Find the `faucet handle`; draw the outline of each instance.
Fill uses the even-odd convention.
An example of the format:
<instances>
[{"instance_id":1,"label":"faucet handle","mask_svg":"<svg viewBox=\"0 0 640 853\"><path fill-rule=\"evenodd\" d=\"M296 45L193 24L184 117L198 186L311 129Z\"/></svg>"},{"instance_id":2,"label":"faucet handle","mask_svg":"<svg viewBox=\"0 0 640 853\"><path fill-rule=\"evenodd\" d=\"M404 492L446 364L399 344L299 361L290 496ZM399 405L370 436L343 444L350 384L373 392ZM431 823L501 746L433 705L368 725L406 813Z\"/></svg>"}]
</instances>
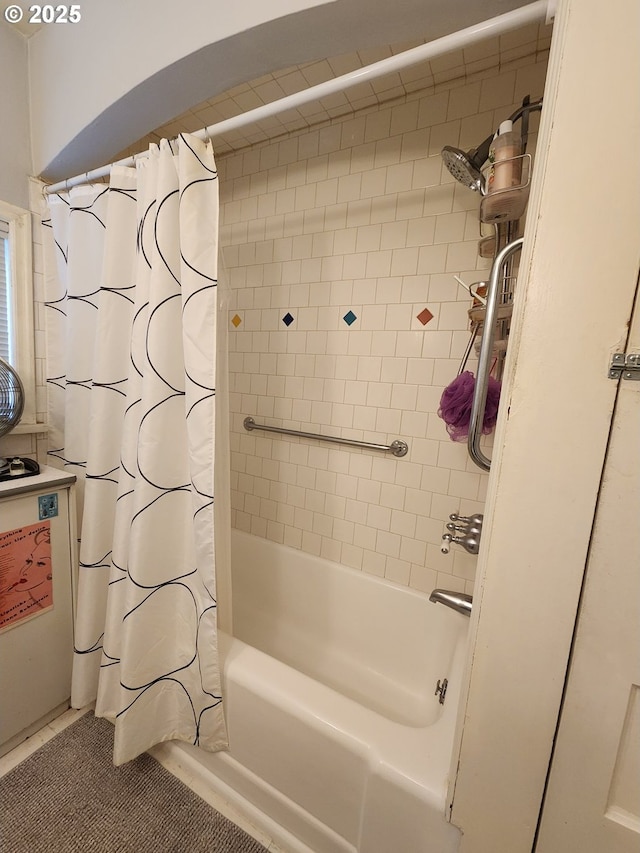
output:
<instances>
[{"instance_id":1,"label":"faucet handle","mask_svg":"<svg viewBox=\"0 0 640 853\"><path fill-rule=\"evenodd\" d=\"M449 517L452 522L461 522L462 524L477 527L482 527L483 521L483 514L475 513L468 517L461 516L456 513L452 513Z\"/></svg>"}]
</instances>

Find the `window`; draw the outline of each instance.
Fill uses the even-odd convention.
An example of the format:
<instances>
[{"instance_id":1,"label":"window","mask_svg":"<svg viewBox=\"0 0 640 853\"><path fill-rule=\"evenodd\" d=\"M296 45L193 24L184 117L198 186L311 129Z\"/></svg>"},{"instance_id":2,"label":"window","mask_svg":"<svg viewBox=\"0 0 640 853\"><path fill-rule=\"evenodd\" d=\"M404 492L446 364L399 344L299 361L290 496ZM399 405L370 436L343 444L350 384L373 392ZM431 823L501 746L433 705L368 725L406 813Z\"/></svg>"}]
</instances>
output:
<instances>
[{"instance_id":1,"label":"window","mask_svg":"<svg viewBox=\"0 0 640 853\"><path fill-rule=\"evenodd\" d=\"M10 237L9 222L0 219L0 357L11 363L12 357L10 343L13 338L10 323L9 307L11 296L9 290L11 278Z\"/></svg>"},{"instance_id":2,"label":"window","mask_svg":"<svg viewBox=\"0 0 640 853\"><path fill-rule=\"evenodd\" d=\"M25 406L20 425L34 424L36 418L33 301L31 228L31 214L27 211L4 202L0 201L0 357L8 361L19 374L25 389Z\"/></svg>"}]
</instances>

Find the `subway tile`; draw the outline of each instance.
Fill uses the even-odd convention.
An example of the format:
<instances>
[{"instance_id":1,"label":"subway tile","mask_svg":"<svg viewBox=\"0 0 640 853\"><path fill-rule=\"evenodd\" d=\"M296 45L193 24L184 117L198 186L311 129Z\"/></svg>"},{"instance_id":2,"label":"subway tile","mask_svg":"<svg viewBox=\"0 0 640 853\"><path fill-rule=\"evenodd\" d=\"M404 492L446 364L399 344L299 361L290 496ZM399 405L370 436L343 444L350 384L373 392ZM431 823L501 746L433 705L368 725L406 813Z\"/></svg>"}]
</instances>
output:
<instances>
[{"instance_id":1,"label":"subway tile","mask_svg":"<svg viewBox=\"0 0 640 853\"><path fill-rule=\"evenodd\" d=\"M380 503L380 495L381 483L368 477L367 479L358 478L357 495L357 500L367 504L368 505L374 504L376 505ZM372 438L374 436L367 436Z\"/></svg>"},{"instance_id":2,"label":"subway tile","mask_svg":"<svg viewBox=\"0 0 640 853\"><path fill-rule=\"evenodd\" d=\"M400 550L401 538L398 534L388 532L385 530L378 529L376 539L376 548L380 553L393 558L398 558Z\"/></svg>"},{"instance_id":3,"label":"subway tile","mask_svg":"<svg viewBox=\"0 0 640 853\"><path fill-rule=\"evenodd\" d=\"M395 482L408 488L414 489L419 488L422 474L422 464L418 462L413 462L411 458L405 457L397 467L395 477ZM413 446L413 438L412 443Z\"/></svg>"},{"instance_id":4,"label":"subway tile","mask_svg":"<svg viewBox=\"0 0 640 853\"><path fill-rule=\"evenodd\" d=\"M364 500L347 499L345 509L345 519L352 522L357 526L354 529L354 544L359 545L358 538L358 529L366 526L367 512L369 504Z\"/></svg>"},{"instance_id":5,"label":"subway tile","mask_svg":"<svg viewBox=\"0 0 640 853\"><path fill-rule=\"evenodd\" d=\"M468 308L470 307L470 303L462 302L448 302L441 303L438 320L438 330L467 330L469 326Z\"/></svg>"},{"instance_id":6,"label":"subway tile","mask_svg":"<svg viewBox=\"0 0 640 853\"><path fill-rule=\"evenodd\" d=\"M423 487L424 476L424 472L427 467L423 465L421 475L421 483L419 487L405 487L405 496L404 507L405 511L414 513L417 517L417 525L422 524L424 519L430 517L431 509L432 493Z\"/></svg>"},{"instance_id":7,"label":"subway tile","mask_svg":"<svg viewBox=\"0 0 640 853\"><path fill-rule=\"evenodd\" d=\"M364 550L363 557L362 570L369 574L380 577L384 577L386 558L384 554L380 554L373 550Z\"/></svg>"},{"instance_id":8,"label":"subway tile","mask_svg":"<svg viewBox=\"0 0 640 853\"><path fill-rule=\"evenodd\" d=\"M382 227L379 223L373 225L361 226L356 229L356 242L355 251L358 253L372 252L380 250L381 234Z\"/></svg>"},{"instance_id":9,"label":"subway tile","mask_svg":"<svg viewBox=\"0 0 640 853\"><path fill-rule=\"evenodd\" d=\"M376 431L388 434L396 434L400 431L401 411L397 410L382 408L378 408L376 418Z\"/></svg>"},{"instance_id":10,"label":"subway tile","mask_svg":"<svg viewBox=\"0 0 640 853\"><path fill-rule=\"evenodd\" d=\"M375 162L376 146L374 142L369 142L365 144L359 144L353 147L351 154L350 169L351 173L369 173L377 171L374 168Z\"/></svg>"},{"instance_id":11,"label":"subway tile","mask_svg":"<svg viewBox=\"0 0 640 853\"><path fill-rule=\"evenodd\" d=\"M430 245L419 247L418 261L417 266L417 273L424 275L444 272L447 266L448 252L452 247L447 244L442 244L438 245Z\"/></svg>"},{"instance_id":12,"label":"subway tile","mask_svg":"<svg viewBox=\"0 0 640 853\"><path fill-rule=\"evenodd\" d=\"M400 429L403 438L412 437L427 438L428 415L423 412L403 410L401 414Z\"/></svg>"},{"instance_id":13,"label":"subway tile","mask_svg":"<svg viewBox=\"0 0 640 853\"><path fill-rule=\"evenodd\" d=\"M410 563L394 558L388 557L385 568L385 578L390 581L404 585L409 585L411 567Z\"/></svg>"},{"instance_id":14,"label":"subway tile","mask_svg":"<svg viewBox=\"0 0 640 853\"><path fill-rule=\"evenodd\" d=\"M474 146L489 133L501 110L520 98L514 91L545 79L533 62L501 74L491 69L471 82L454 82L436 94L418 93L402 103L368 112L243 154L220 169L233 181L234 199L222 204L221 244L234 293L233 311L243 320L230 336L231 411L271 413L282 421L317 430L338 425L345 435L376 441L395 434L409 441L410 455L402 461L346 449L326 449L293 440L256 442L255 437L232 435L233 508L236 525L381 576L428 591L439 575L466 586L473 574L472 562L444 558L438 550L447 514L462 506L482 506L487 480L468 460L465 446L451 442L437 411L443 388L454 378L468 337L468 298L452 277L455 272L471 283L485 274L487 263L478 259L477 196L457 184L443 166L439 150L444 144ZM369 512L379 522L380 507L392 514L384 530L369 524ZM453 56L436 70L444 76L456 69ZM426 308L434 317L425 327L415 317ZM295 321L285 331L281 319L289 311ZM492 60L490 54L465 58L466 62ZM350 327L342 320L350 312L356 318Z\"/></svg>"},{"instance_id":15,"label":"subway tile","mask_svg":"<svg viewBox=\"0 0 640 853\"><path fill-rule=\"evenodd\" d=\"M419 251L418 247L411 247L409 248L397 248L392 250L392 256L390 272L392 276L408 276L416 274L418 265Z\"/></svg>"},{"instance_id":16,"label":"subway tile","mask_svg":"<svg viewBox=\"0 0 640 853\"><path fill-rule=\"evenodd\" d=\"M361 178L361 174L357 173L342 176L338 178L337 195L336 201L339 203L352 201L360 198Z\"/></svg>"},{"instance_id":17,"label":"subway tile","mask_svg":"<svg viewBox=\"0 0 640 853\"><path fill-rule=\"evenodd\" d=\"M457 243L449 243L447 250L447 255L445 269L447 271L456 272L462 270L471 268L477 260L477 241L465 241Z\"/></svg>"},{"instance_id":18,"label":"subway tile","mask_svg":"<svg viewBox=\"0 0 640 853\"><path fill-rule=\"evenodd\" d=\"M364 142L375 141L384 139L388 139L391 125L391 109L383 109L379 111L371 113L366 116L365 123Z\"/></svg>"},{"instance_id":19,"label":"subway tile","mask_svg":"<svg viewBox=\"0 0 640 853\"><path fill-rule=\"evenodd\" d=\"M290 547L300 549L302 544L302 530L287 524L284 528L284 544Z\"/></svg>"},{"instance_id":20,"label":"subway tile","mask_svg":"<svg viewBox=\"0 0 640 853\"><path fill-rule=\"evenodd\" d=\"M436 94L428 94L419 99L418 127L430 127L445 122L447 116L449 96L449 92L444 91Z\"/></svg>"},{"instance_id":21,"label":"subway tile","mask_svg":"<svg viewBox=\"0 0 640 853\"><path fill-rule=\"evenodd\" d=\"M403 135L400 156L401 163L410 162L414 164L414 172L412 180L413 187L420 186L416 181L415 168L418 163L428 155L430 131L427 129L420 129Z\"/></svg>"},{"instance_id":22,"label":"subway tile","mask_svg":"<svg viewBox=\"0 0 640 853\"><path fill-rule=\"evenodd\" d=\"M367 525L378 530L390 531L391 526L392 511L389 507L377 505L369 502L367 512Z\"/></svg>"},{"instance_id":23,"label":"subway tile","mask_svg":"<svg viewBox=\"0 0 640 853\"><path fill-rule=\"evenodd\" d=\"M342 543L341 554L340 559L341 563L352 568L360 570L362 568L363 556L363 549L347 543Z\"/></svg>"},{"instance_id":24,"label":"subway tile","mask_svg":"<svg viewBox=\"0 0 640 853\"><path fill-rule=\"evenodd\" d=\"M343 518L335 518L333 525L333 537L340 542L344 543L353 544L354 530L355 526L353 522L348 521Z\"/></svg>"},{"instance_id":25,"label":"subway tile","mask_svg":"<svg viewBox=\"0 0 640 853\"><path fill-rule=\"evenodd\" d=\"M393 509L403 509L405 504L406 489L403 486L392 483L379 484L380 490L380 496L379 500L381 505Z\"/></svg>"},{"instance_id":26,"label":"subway tile","mask_svg":"<svg viewBox=\"0 0 640 853\"><path fill-rule=\"evenodd\" d=\"M320 556L324 559L334 562L340 562L342 544L334 539L330 539L323 537L322 540L321 551Z\"/></svg>"},{"instance_id":27,"label":"subway tile","mask_svg":"<svg viewBox=\"0 0 640 853\"><path fill-rule=\"evenodd\" d=\"M514 92L515 88L516 72L514 71L509 73L504 73L483 81L481 85L481 93L479 103L479 110L483 111L511 105L514 100Z\"/></svg>"},{"instance_id":28,"label":"subway tile","mask_svg":"<svg viewBox=\"0 0 640 853\"><path fill-rule=\"evenodd\" d=\"M396 194L389 194L371 200L370 215L370 219L371 223L382 223L395 221L396 217L398 199Z\"/></svg>"},{"instance_id":29,"label":"subway tile","mask_svg":"<svg viewBox=\"0 0 640 853\"><path fill-rule=\"evenodd\" d=\"M394 383L392 386L391 400L390 404L392 408L411 411L415 410L417 399L418 386L414 385L410 385L403 383Z\"/></svg>"},{"instance_id":30,"label":"subway tile","mask_svg":"<svg viewBox=\"0 0 640 853\"><path fill-rule=\"evenodd\" d=\"M372 203L370 199L363 198L347 202L346 226L350 228L370 224L371 222L371 211Z\"/></svg>"},{"instance_id":31,"label":"subway tile","mask_svg":"<svg viewBox=\"0 0 640 853\"><path fill-rule=\"evenodd\" d=\"M410 161L402 163L389 165L386 170L386 176L385 191L387 194L392 193L401 193L413 190L413 161Z\"/></svg>"},{"instance_id":32,"label":"subway tile","mask_svg":"<svg viewBox=\"0 0 640 853\"><path fill-rule=\"evenodd\" d=\"M391 136L399 134L407 135L416 130L418 123L419 103L415 101L409 103L401 104L391 109L391 117L389 131Z\"/></svg>"},{"instance_id":33,"label":"subway tile","mask_svg":"<svg viewBox=\"0 0 640 853\"><path fill-rule=\"evenodd\" d=\"M358 278L356 277L353 282L352 289L352 296L353 302L365 306L372 306L376 304L376 286L377 280L373 278ZM372 321L377 323L376 329L384 328L384 314L371 314ZM383 311L385 306L379 306ZM363 307L363 312L368 308Z\"/></svg>"},{"instance_id":34,"label":"subway tile","mask_svg":"<svg viewBox=\"0 0 640 853\"><path fill-rule=\"evenodd\" d=\"M415 534L417 519L414 513L393 509L391 512L391 519L390 528L391 532L398 534L402 537L412 539Z\"/></svg>"},{"instance_id":35,"label":"subway tile","mask_svg":"<svg viewBox=\"0 0 640 853\"><path fill-rule=\"evenodd\" d=\"M408 227L409 223L406 220L397 222L390 222L379 225L380 233L379 249L387 249L404 248L407 244Z\"/></svg>"},{"instance_id":36,"label":"subway tile","mask_svg":"<svg viewBox=\"0 0 640 853\"><path fill-rule=\"evenodd\" d=\"M397 193L396 210L396 217L398 220L407 219L414 219L423 215L426 195L424 189L413 189Z\"/></svg>"},{"instance_id":37,"label":"subway tile","mask_svg":"<svg viewBox=\"0 0 640 853\"><path fill-rule=\"evenodd\" d=\"M387 332L387 334L396 334L395 350L393 354L397 357L414 358L419 357L423 349L424 335L424 331L407 331ZM378 343L378 337L375 342Z\"/></svg>"},{"instance_id":38,"label":"subway tile","mask_svg":"<svg viewBox=\"0 0 640 853\"><path fill-rule=\"evenodd\" d=\"M445 388L456 378L459 367L458 359L435 359L433 381L436 387Z\"/></svg>"},{"instance_id":39,"label":"subway tile","mask_svg":"<svg viewBox=\"0 0 640 853\"><path fill-rule=\"evenodd\" d=\"M437 572L431 569L427 569L424 565L424 561L426 557L426 547L425 549L425 556L419 561L412 561L411 566L409 585L412 588L422 592L429 593L438 586L437 579Z\"/></svg>"},{"instance_id":40,"label":"subway tile","mask_svg":"<svg viewBox=\"0 0 640 853\"><path fill-rule=\"evenodd\" d=\"M453 574L456 578L460 578L466 581L474 581L477 564L477 556L471 555L458 549L453 554Z\"/></svg>"},{"instance_id":41,"label":"subway tile","mask_svg":"<svg viewBox=\"0 0 640 853\"><path fill-rule=\"evenodd\" d=\"M449 213L453 210L454 191L455 187L453 181L449 183L427 188L424 199L423 212L423 216L434 216L440 214Z\"/></svg>"},{"instance_id":42,"label":"subway tile","mask_svg":"<svg viewBox=\"0 0 640 853\"><path fill-rule=\"evenodd\" d=\"M377 141L375 147L374 168L384 168L400 162L401 146L399 137L389 137Z\"/></svg>"},{"instance_id":43,"label":"subway tile","mask_svg":"<svg viewBox=\"0 0 640 853\"><path fill-rule=\"evenodd\" d=\"M441 214L436 217L434 240L434 244L445 243L458 243L464 239L465 230L467 218L464 212L455 212L448 214Z\"/></svg>"}]
</instances>

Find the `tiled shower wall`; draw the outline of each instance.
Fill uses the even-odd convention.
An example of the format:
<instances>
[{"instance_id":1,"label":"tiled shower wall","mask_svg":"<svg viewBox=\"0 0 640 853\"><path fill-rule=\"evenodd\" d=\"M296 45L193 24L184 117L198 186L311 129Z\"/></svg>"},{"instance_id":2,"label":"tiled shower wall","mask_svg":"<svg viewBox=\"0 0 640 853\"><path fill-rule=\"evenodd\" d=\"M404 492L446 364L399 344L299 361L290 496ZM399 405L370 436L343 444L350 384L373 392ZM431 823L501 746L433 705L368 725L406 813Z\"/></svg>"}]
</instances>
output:
<instances>
[{"instance_id":1,"label":"tiled shower wall","mask_svg":"<svg viewBox=\"0 0 640 853\"><path fill-rule=\"evenodd\" d=\"M449 513L482 511L488 478L468 458L465 444L452 443L437 412L442 391L455 378L468 338L469 298L452 277L456 274L469 283L481 280L489 262L478 257L478 195L454 182L442 164L440 150L445 143L467 149L477 146L528 94L537 99L543 92L547 56L523 58L515 66L373 108L345 119L220 158L222 288L227 288L230 379L232 511L234 527L427 592L437 585L472 590L476 559L455 546L446 557L439 550ZM397 437L409 442L409 452L405 458L243 429L247 414L261 423L387 444Z\"/></svg>"}]
</instances>

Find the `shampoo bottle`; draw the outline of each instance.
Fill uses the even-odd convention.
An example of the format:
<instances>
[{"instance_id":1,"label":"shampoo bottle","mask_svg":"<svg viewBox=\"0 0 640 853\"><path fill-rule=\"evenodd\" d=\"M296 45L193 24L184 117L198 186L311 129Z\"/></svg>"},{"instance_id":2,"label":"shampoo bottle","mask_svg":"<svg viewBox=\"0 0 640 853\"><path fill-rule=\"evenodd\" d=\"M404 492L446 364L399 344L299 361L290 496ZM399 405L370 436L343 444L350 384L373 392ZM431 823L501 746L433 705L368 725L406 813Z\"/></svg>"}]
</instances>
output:
<instances>
[{"instance_id":1,"label":"shampoo bottle","mask_svg":"<svg viewBox=\"0 0 640 853\"><path fill-rule=\"evenodd\" d=\"M521 139L513 129L513 124L511 120L505 120L500 125L498 131L491 144L489 152L489 161L491 165L487 182L487 194L502 190L509 189L520 184L521 178L521 160L517 159L521 153Z\"/></svg>"}]
</instances>

